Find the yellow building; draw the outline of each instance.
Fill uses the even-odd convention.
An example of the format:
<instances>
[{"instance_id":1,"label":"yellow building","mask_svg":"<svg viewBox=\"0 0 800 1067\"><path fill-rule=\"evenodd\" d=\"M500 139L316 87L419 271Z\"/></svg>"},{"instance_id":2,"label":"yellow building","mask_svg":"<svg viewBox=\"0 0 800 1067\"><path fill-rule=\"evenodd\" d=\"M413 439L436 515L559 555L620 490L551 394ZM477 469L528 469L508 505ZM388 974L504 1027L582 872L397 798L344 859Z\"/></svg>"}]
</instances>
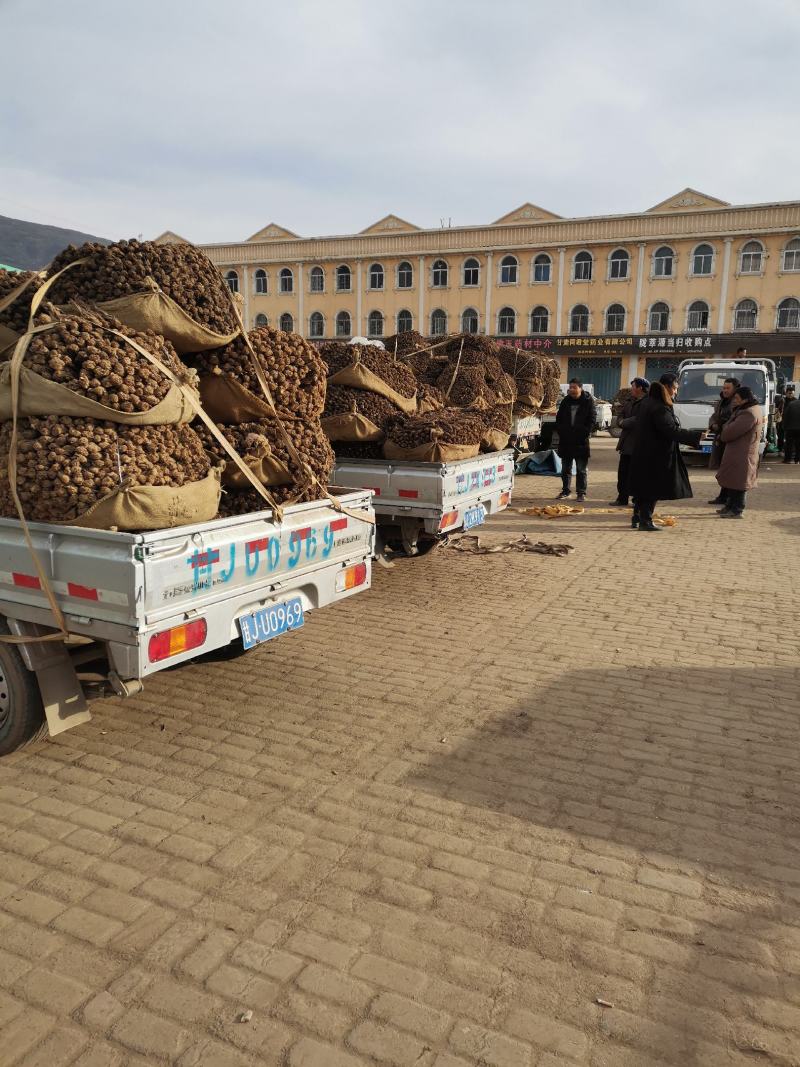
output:
<instances>
[{"instance_id":1,"label":"yellow building","mask_svg":"<svg viewBox=\"0 0 800 1067\"><path fill-rule=\"evenodd\" d=\"M548 352L562 360L562 378L575 373L607 396L636 373L658 374L687 355L733 355L739 347L777 360L782 377L792 378L800 351L800 202L732 205L689 188L641 213L568 219L528 203L488 225L424 230L391 214L357 234L304 239L273 223L242 242L201 246L243 299L248 325L268 323L318 340L363 335L377 338L412 328L426 335L462 331L481 332L528 349ZM181 240L169 232L158 240Z\"/></svg>"}]
</instances>

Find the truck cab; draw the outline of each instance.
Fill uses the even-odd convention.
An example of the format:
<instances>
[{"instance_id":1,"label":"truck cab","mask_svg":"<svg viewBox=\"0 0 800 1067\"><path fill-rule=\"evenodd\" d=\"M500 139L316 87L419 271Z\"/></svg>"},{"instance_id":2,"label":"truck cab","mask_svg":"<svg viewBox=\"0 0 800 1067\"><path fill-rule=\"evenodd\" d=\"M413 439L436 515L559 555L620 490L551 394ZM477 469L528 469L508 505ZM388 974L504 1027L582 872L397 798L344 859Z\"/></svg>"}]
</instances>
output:
<instances>
[{"instance_id":1,"label":"truck cab","mask_svg":"<svg viewBox=\"0 0 800 1067\"><path fill-rule=\"evenodd\" d=\"M673 407L683 429L699 429L704 431L698 450L687 445L680 445L682 451L696 454L711 453L714 435L708 432L709 421L726 379L735 378L752 390L764 415L759 452L762 456L766 448L769 430L772 424L777 381L775 364L771 359L749 358L711 359L686 359L678 367L678 395Z\"/></svg>"}]
</instances>

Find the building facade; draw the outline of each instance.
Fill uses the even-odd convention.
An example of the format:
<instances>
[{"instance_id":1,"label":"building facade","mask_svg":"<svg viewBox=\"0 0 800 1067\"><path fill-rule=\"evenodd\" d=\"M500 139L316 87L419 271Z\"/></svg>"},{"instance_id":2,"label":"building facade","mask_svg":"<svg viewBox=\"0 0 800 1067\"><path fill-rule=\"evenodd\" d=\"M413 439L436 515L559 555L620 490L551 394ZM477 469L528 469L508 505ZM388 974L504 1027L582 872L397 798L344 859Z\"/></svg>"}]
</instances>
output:
<instances>
[{"instance_id":1,"label":"building facade","mask_svg":"<svg viewBox=\"0 0 800 1067\"><path fill-rule=\"evenodd\" d=\"M391 214L358 234L304 239L273 223L243 242L201 246L243 299L245 320L251 326L267 323L319 340L359 335L379 338L411 328L432 335L463 331L480 332L521 347L550 353L561 360L563 377L577 373L607 396L636 373L656 374L688 356L734 354L739 347L774 358L784 379L800 373L800 201L739 206L687 189L646 211L632 214L567 219L528 203L488 225L423 230ZM181 240L169 232L158 240Z\"/></svg>"}]
</instances>

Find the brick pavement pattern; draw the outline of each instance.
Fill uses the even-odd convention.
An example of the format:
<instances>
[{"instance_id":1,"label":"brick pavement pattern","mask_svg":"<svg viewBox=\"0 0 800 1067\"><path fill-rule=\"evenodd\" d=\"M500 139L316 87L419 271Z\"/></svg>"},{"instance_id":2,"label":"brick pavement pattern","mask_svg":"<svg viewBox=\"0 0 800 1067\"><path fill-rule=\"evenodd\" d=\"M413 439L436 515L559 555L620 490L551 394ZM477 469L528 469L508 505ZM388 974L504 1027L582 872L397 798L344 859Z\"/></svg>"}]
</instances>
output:
<instances>
[{"instance_id":1,"label":"brick pavement pattern","mask_svg":"<svg viewBox=\"0 0 800 1067\"><path fill-rule=\"evenodd\" d=\"M800 1065L800 788L796 588L800 541L797 474L771 462L743 522L722 522L704 502L716 489L707 470L694 474L697 499L671 507L681 523L655 537L631 532L624 514L549 521L508 513L485 528L488 542L521 533L574 544L571 557L467 556L443 550L376 572L373 591L310 617L304 629L232 662L202 662L154 677L138 699L96 705L92 722L0 764L0 1060L5 1067L109 1067L166 1063L186 1067L360 1067L373 1063L409 1067L743 1067ZM589 492L594 503L613 497L613 441L596 446ZM558 491L556 479L520 479L514 503L533 503Z\"/></svg>"}]
</instances>

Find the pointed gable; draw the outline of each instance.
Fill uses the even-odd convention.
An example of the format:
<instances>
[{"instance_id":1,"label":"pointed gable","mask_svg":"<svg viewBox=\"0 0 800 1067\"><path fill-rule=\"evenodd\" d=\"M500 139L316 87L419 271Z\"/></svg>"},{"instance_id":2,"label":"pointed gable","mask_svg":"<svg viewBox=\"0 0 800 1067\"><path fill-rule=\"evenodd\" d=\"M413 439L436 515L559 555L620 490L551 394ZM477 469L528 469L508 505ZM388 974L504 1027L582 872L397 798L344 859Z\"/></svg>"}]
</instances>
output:
<instances>
[{"instance_id":1,"label":"pointed gable","mask_svg":"<svg viewBox=\"0 0 800 1067\"><path fill-rule=\"evenodd\" d=\"M515 223L536 222L541 221L558 220L563 217L529 202L528 202L496 220L490 225L507 225Z\"/></svg>"},{"instance_id":2,"label":"pointed gable","mask_svg":"<svg viewBox=\"0 0 800 1067\"><path fill-rule=\"evenodd\" d=\"M393 214L389 214L360 232L363 235L375 235L389 233L419 231L419 227Z\"/></svg>"},{"instance_id":3,"label":"pointed gable","mask_svg":"<svg viewBox=\"0 0 800 1067\"><path fill-rule=\"evenodd\" d=\"M298 239L298 235L281 226L274 223L269 224L246 239L248 242L273 240L290 238L291 239Z\"/></svg>"},{"instance_id":4,"label":"pointed gable","mask_svg":"<svg viewBox=\"0 0 800 1067\"><path fill-rule=\"evenodd\" d=\"M182 243L190 244L191 242L172 231L167 230L157 237L153 239L153 244L159 244Z\"/></svg>"},{"instance_id":5,"label":"pointed gable","mask_svg":"<svg viewBox=\"0 0 800 1067\"><path fill-rule=\"evenodd\" d=\"M695 209L699 210L723 207L730 207L729 203L691 188L687 188L647 210L647 213L665 213L673 211L682 211L688 209Z\"/></svg>"}]
</instances>

